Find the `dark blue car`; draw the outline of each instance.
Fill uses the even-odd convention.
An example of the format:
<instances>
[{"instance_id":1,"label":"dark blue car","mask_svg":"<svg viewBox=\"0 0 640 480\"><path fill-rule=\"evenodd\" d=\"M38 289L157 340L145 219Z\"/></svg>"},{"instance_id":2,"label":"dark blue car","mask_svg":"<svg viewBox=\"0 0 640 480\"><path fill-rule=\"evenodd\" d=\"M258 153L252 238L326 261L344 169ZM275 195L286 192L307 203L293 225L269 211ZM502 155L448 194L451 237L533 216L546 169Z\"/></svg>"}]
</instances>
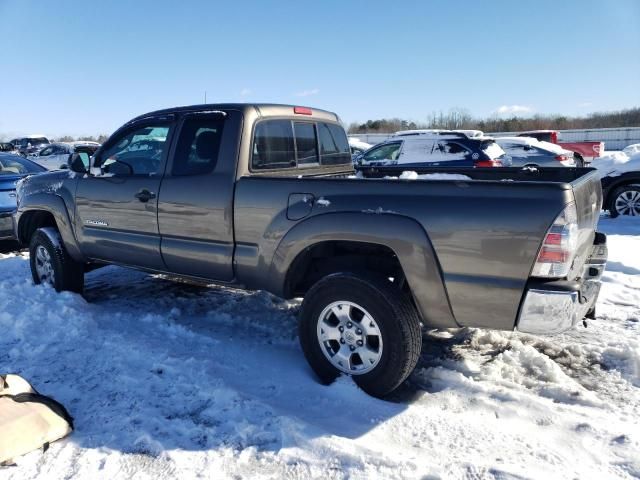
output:
<instances>
[{"instance_id":1,"label":"dark blue car","mask_svg":"<svg viewBox=\"0 0 640 480\"><path fill-rule=\"evenodd\" d=\"M16 192L16 184L21 178L46 171L45 168L31 161L17 155L0 153L0 240L13 239L12 213L16 210L17 205Z\"/></svg>"},{"instance_id":2,"label":"dark blue car","mask_svg":"<svg viewBox=\"0 0 640 480\"><path fill-rule=\"evenodd\" d=\"M409 169L413 166L418 167L432 166L447 167L491 167L502 166L506 158L505 153L493 138L484 136L481 131L465 130L456 131L448 130L415 130L398 132L382 143L375 146L355 158L356 165L363 166L396 166L400 169Z\"/></svg>"}]
</instances>

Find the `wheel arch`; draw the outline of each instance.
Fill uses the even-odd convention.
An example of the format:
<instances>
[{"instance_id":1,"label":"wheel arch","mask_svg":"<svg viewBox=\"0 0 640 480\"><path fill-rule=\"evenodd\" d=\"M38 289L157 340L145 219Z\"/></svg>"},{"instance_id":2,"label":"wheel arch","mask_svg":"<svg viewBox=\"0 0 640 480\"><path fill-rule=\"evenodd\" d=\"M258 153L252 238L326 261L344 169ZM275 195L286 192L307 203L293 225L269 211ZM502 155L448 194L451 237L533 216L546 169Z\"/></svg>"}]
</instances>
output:
<instances>
[{"instance_id":1,"label":"wheel arch","mask_svg":"<svg viewBox=\"0 0 640 480\"><path fill-rule=\"evenodd\" d=\"M16 217L16 236L19 242L24 244L28 244L31 237L38 228L45 227L54 227L59 231L67 251L72 258L78 261L84 261L84 258L78 246L72 227L72 223L64 202L62 198L56 195L45 194L30 195L26 201L22 201L18 210Z\"/></svg>"},{"instance_id":2,"label":"wheel arch","mask_svg":"<svg viewBox=\"0 0 640 480\"><path fill-rule=\"evenodd\" d=\"M432 326L448 328L459 326L455 321L446 290L440 266L435 252L426 232L418 222L413 219L395 214L331 213L315 216L297 224L283 237L275 251L268 273L268 282L275 287L274 292L286 298L304 294L311 282L307 280L300 290L298 281L309 271L306 265L322 265L320 271L323 275L353 269L372 262L380 267L380 272L386 274L394 268L406 279L406 286L425 322ZM339 256L325 255L337 251Z\"/></svg>"}]
</instances>

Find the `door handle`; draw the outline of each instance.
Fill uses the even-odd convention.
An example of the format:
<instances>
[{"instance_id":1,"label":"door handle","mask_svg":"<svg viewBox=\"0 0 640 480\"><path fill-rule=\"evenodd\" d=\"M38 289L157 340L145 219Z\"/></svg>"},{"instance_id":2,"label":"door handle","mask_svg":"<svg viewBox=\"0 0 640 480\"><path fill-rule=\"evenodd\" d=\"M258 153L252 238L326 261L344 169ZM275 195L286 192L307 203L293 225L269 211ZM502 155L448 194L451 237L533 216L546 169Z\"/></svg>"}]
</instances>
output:
<instances>
[{"instance_id":1,"label":"door handle","mask_svg":"<svg viewBox=\"0 0 640 480\"><path fill-rule=\"evenodd\" d=\"M152 192L146 189L143 189L134 195L139 201L145 203L152 199L156 198L156 195Z\"/></svg>"}]
</instances>

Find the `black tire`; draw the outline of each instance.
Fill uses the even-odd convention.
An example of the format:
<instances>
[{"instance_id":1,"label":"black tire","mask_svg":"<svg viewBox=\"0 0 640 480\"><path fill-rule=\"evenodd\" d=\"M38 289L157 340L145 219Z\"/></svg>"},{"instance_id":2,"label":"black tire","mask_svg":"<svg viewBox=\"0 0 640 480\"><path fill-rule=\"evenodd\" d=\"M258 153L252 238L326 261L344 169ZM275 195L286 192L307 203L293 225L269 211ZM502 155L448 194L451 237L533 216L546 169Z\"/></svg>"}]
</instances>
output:
<instances>
[{"instance_id":1,"label":"black tire","mask_svg":"<svg viewBox=\"0 0 640 480\"><path fill-rule=\"evenodd\" d=\"M30 257L30 265L33 280L35 284L40 284L44 281L38 273L36 263L38 262L37 257L37 252L39 247L44 248L48 254L53 272L53 281L48 281L58 292L63 291L69 291L79 293L83 293L84 283L84 265L71 258L64 247L63 243L58 231L51 227L46 227L46 230L42 228L35 231L31 238L29 247Z\"/></svg>"},{"instance_id":2,"label":"black tire","mask_svg":"<svg viewBox=\"0 0 640 480\"><path fill-rule=\"evenodd\" d=\"M317 327L322 311L333 302L342 301L352 302L364 308L377 322L383 342L383 346L379 362L370 372L352 376L355 382L370 395L381 398L393 391L408 377L415 367L421 351L421 329L419 316L409 297L384 278L347 273L328 275L316 283L305 295L299 315L299 336L301 345L308 363L323 383L329 384L342 372L333 366L324 354L317 333Z\"/></svg>"},{"instance_id":3,"label":"black tire","mask_svg":"<svg viewBox=\"0 0 640 480\"><path fill-rule=\"evenodd\" d=\"M640 193L640 185L636 184L630 185L624 185L617 188L611 192L608 197L608 203L607 208L609 211L611 218L617 218L620 214L616 208L615 204L618 197L622 194L628 191L634 191Z\"/></svg>"}]
</instances>

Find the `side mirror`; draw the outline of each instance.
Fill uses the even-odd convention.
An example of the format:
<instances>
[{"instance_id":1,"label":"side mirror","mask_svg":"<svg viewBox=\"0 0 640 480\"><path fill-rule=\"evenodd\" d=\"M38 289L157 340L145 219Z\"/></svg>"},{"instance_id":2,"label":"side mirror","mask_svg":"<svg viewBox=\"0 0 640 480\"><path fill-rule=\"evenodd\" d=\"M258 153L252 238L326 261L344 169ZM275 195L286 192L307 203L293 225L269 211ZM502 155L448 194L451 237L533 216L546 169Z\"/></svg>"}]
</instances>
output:
<instances>
[{"instance_id":1,"label":"side mirror","mask_svg":"<svg viewBox=\"0 0 640 480\"><path fill-rule=\"evenodd\" d=\"M92 171L98 169L102 175L106 174L120 176L126 176L134 174L134 170L132 166L128 163L121 160L113 159L108 159L99 167L92 167Z\"/></svg>"},{"instance_id":2,"label":"side mirror","mask_svg":"<svg viewBox=\"0 0 640 480\"><path fill-rule=\"evenodd\" d=\"M75 153L71 154L69 160L69 164L71 171L78 173L88 173L89 158L87 153L83 152Z\"/></svg>"}]
</instances>

